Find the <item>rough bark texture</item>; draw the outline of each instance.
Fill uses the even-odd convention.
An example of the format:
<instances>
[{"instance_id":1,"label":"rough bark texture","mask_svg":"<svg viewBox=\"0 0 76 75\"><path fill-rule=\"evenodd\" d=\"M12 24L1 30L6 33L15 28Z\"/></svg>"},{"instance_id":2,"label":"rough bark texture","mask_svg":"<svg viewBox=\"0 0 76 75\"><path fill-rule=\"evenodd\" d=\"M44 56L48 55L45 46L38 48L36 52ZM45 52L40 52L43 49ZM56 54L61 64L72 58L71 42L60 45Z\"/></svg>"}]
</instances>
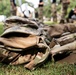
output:
<instances>
[{"instance_id":1,"label":"rough bark texture","mask_svg":"<svg viewBox=\"0 0 76 75\"><path fill-rule=\"evenodd\" d=\"M0 51L1 49L0 56L0 62L5 63L12 65L14 65L23 64L25 68L27 68L31 70L32 70L38 66L39 65L46 61L46 60L50 54L51 54L54 59L58 62L63 62L76 63L76 59L73 59L76 55L75 50L76 52L76 25L74 24L69 24L55 25L51 26L45 25L37 21L27 19L18 17L9 17L11 18L7 18L5 22L6 26L8 24L10 27L6 29L3 33L0 38ZM11 24L12 26L12 27L10 26ZM14 23L14 27L13 25ZM71 59L69 59L70 57Z\"/></svg>"}]
</instances>

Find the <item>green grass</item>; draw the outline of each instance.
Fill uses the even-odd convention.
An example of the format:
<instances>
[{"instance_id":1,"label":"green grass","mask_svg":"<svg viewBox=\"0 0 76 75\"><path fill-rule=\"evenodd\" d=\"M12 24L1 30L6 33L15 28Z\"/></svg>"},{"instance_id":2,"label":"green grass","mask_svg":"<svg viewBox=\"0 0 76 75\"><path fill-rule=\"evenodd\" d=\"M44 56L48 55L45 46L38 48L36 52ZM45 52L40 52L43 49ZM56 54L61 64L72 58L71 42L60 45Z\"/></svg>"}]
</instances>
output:
<instances>
[{"instance_id":1,"label":"green grass","mask_svg":"<svg viewBox=\"0 0 76 75\"><path fill-rule=\"evenodd\" d=\"M39 67L35 70L34 71L30 71L24 68L23 65L13 66L7 65L0 63L0 75L76 75L76 65L60 64L56 63L57 64L52 63L49 59L46 63ZM4 24L0 23L0 35L3 31L3 25Z\"/></svg>"},{"instance_id":2,"label":"green grass","mask_svg":"<svg viewBox=\"0 0 76 75\"><path fill-rule=\"evenodd\" d=\"M59 64L54 64L50 62L46 63L45 65L41 65L43 66L37 68L36 70L32 71L27 70L22 66L17 65L19 66L11 66L7 65L9 66L2 64L0 64L0 75L76 75L76 65L71 65L63 64L65 65Z\"/></svg>"},{"instance_id":3,"label":"green grass","mask_svg":"<svg viewBox=\"0 0 76 75\"><path fill-rule=\"evenodd\" d=\"M0 22L0 34L2 34L3 30L3 24L4 23Z\"/></svg>"},{"instance_id":4,"label":"green grass","mask_svg":"<svg viewBox=\"0 0 76 75\"><path fill-rule=\"evenodd\" d=\"M44 24L49 25L57 24L55 22L47 21L45 21Z\"/></svg>"}]
</instances>

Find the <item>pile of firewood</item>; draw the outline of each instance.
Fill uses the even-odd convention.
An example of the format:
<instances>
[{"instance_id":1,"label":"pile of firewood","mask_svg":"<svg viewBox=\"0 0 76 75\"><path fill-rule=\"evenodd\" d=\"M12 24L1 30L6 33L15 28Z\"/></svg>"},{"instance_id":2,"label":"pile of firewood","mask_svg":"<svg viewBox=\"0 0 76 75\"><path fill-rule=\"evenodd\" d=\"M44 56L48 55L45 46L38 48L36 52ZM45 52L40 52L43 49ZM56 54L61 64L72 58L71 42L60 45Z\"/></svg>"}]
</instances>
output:
<instances>
[{"instance_id":1,"label":"pile of firewood","mask_svg":"<svg viewBox=\"0 0 76 75\"><path fill-rule=\"evenodd\" d=\"M46 25L43 23L41 23L38 21L25 18L17 17L18 16L15 16L7 18L4 24L4 31L0 38L0 50L1 48L0 57L0 62L3 63L12 65L16 65L23 64L25 68L32 70L36 68L38 66L44 63L50 54L52 58L53 59L49 59L52 60L54 59L55 62L67 62L73 64L71 63L76 63L76 57L75 59L76 53L76 40L75 42L76 36L76 25L74 24L68 24L54 25L50 26Z\"/></svg>"}]
</instances>

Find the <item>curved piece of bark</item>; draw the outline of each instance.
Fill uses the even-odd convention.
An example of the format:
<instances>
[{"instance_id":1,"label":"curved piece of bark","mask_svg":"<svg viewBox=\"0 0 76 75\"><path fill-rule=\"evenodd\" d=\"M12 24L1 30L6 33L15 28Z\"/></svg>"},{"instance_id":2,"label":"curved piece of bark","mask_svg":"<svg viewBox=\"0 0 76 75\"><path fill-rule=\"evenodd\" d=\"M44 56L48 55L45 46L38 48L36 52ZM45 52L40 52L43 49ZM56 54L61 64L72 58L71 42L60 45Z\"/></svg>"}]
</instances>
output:
<instances>
[{"instance_id":1,"label":"curved piece of bark","mask_svg":"<svg viewBox=\"0 0 76 75\"><path fill-rule=\"evenodd\" d=\"M37 53L36 57L27 64L24 65L24 67L30 70L33 70L37 67L42 63L45 61L46 61L47 57L48 59L49 53L49 49L47 48L44 53L40 52Z\"/></svg>"},{"instance_id":2,"label":"curved piece of bark","mask_svg":"<svg viewBox=\"0 0 76 75\"><path fill-rule=\"evenodd\" d=\"M23 33L23 36L27 34L36 35L40 35L41 33L36 29L35 29L29 27L25 27L15 26L10 28L6 30L5 30L1 36L2 37L4 37L8 35L9 36L11 36L11 33L13 37L14 36L15 33L16 35L21 33L22 35ZM13 32L14 34L12 34Z\"/></svg>"},{"instance_id":3,"label":"curved piece of bark","mask_svg":"<svg viewBox=\"0 0 76 75\"><path fill-rule=\"evenodd\" d=\"M26 24L33 24L33 27L34 25L37 29L38 27L38 26L37 22L34 21L27 18L24 18L16 16L12 16L12 17L7 18L5 22L6 23L13 23Z\"/></svg>"},{"instance_id":4,"label":"curved piece of bark","mask_svg":"<svg viewBox=\"0 0 76 75\"><path fill-rule=\"evenodd\" d=\"M38 39L39 41L39 37L35 36L30 36L26 37L18 37L6 38L0 38L0 43L7 47L22 48L22 49L34 46L38 45L37 44Z\"/></svg>"}]
</instances>

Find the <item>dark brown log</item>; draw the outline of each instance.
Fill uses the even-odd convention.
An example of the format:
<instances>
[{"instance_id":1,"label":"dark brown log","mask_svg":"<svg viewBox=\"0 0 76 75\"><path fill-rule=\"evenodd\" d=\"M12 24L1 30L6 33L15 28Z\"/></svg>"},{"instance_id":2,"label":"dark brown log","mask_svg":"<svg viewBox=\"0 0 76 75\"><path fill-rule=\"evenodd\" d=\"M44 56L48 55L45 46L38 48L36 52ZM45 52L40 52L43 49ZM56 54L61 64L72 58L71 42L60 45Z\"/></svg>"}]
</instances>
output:
<instances>
[{"instance_id":1,"label":"dark brown log","mask_svg":"<svg viewBox=\"0 0 76 75\"><path fill-rule=\"evenodd\" d=\"M71 64L75 64L76 62L76 53L72 52L66 55L64 54L65 55L60 54L62 55L56 55L56 59L55 57L57 63L62 63L60 64L64 63Z\"/></svg>"},{"instance_id":2,"label":"dark brown log","mask_svg":"<svg viewBox=\"0 0 76 75\"><path fill-rule=\"evenodd\" d=\"M68 32L72 33L76 32L76 24L62 24L60 25L56 25L50 26L48 33L49 36L52 37L57 38L55 37L60 37L63 33Z\"/></svg>"}]
</instances>

